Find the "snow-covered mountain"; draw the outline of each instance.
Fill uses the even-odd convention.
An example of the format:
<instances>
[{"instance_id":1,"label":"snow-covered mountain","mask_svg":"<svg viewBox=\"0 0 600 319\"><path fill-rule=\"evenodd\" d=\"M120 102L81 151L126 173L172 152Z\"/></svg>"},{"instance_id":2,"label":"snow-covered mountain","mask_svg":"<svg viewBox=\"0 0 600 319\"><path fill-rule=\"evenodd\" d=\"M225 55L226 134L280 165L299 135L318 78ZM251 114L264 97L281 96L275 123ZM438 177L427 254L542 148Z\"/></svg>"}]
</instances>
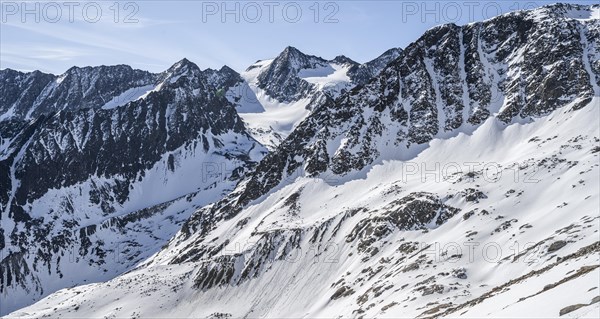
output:
<instances>
[{"instance_id":1,"label":"snow-covered mountain","mask_svg":"<svg viewBox=\"0 0 600 319\"><path fill-rule=\"evenodd\" d=\"M557 317L563 309L577 309L570 316L593 318L598 315L599 245L598 240L598 128L596 124L599 108L589 105L576 112L562 108L533 122L503 127L491 119L471 134L439 141L412 159L411 163L452 167L450 179L443 181L441 170L422 181L422 171L413 172L413 166L401 161L389 161L373 167L364 177L345 182L341 179L301 177L252 202L235 215L211 205L195 215L202 223L181 233L172 243L146 265L108 282L64 289L30 307L15 312L10 317L41 317L45 315L65 317L241 317L246 316L287 318L308 317L439 317ZM472 152L484 154L471 173L465 164L473 161Z\"/></svg>"},{"instance_id":2,"label":"snow-covered mountain","mask_svg":"<svg viewBox=\"0 0 600 319\"><path fill-rule=\"evenodd\" d=\"M29 73L23 73L9 69L5 69L0 72L0 80L2 84L0 88L0 120L13 119L32 120L42 115L63 110L67 111L85 108L97 108L101 106L114 104L118 102L125 102L125 98L131 97L135 92L139 92L144 88L152 87L160 75L133 69L125 64L116 66L87 67L81 68L73 67L60 76L56 76L36 71Z\"/></svg>"},{"instance_id":3,"label":"snow-covered mountain","mask_svg":"<svg viewBox=\"0 0 600 319\"><path fill-rule=\"evenodd\" d=\"M244 120L247 127L254 137L264 145L272 149L279 145L311 111L318 108L329 99L334 99L353 88L364 84L379 73L390 62L399 56L402 50L397 48L390 49L375 59L364 64L360 64L344 56L339 56L331 60L305 54L293 47L287 47L280 55L273 59L259 61L249 67L241 75L243 81L232 87L228 93L232 102L237 105L237 111Z\"/></svg>"},{"instance_id":4,"label":"snow-covered mountain","mask_svg":"<svg viewBox=\"0 0 600 319\"><path fill-rule=\"evenodd\" d=\"M288 318L309 317L566 317L597 318L600 314L600 182L600 6L556 4L533 10L515 12L466 26L444 25L431 29L404 50L374 78L334 99L328 96L224 198L197 210L167 246L132 271L107 282L64 289L27 308L12 313L9 317L284 317ZM307 86L299 81L273 77L289 96L303 96Z\"/></svg>"},{"instance_id":5,"label":"snow-covered mountain","mask_svg":"<svg viewBox=\"0 0 600 319\"><path fill-rule=\"evenodd\" d=\"M3 97L0 152L0 219L0 292L2 296L2 314L17 309L61 288L111 278L127 270L160 249L195 209L217 200L231 190L244 172L264 156L266 150L247 133L233 106L221 92L227 89L233 71L228 68L201 71L196 65L184 59L161 74L151 74L121 66L71 69L61 76L1 70L0 91L12 93Z\"/></svg>"}]
</instances>

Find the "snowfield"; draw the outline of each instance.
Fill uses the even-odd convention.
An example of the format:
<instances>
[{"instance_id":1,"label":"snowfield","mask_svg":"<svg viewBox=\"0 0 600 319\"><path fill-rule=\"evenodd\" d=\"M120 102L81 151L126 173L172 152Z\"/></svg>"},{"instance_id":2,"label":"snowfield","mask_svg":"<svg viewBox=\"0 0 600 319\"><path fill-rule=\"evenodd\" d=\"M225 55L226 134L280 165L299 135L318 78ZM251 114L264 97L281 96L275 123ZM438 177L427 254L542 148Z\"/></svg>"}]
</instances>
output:
<instances>
[{"instance_id":1,"label":"snowfield","mask_svg":"<svg viewBox=\"0 0 600 319\"><path fill-rule=\"evenodd\" d=\"M301 69L299 73L299 77L310 83L315 84L319 90L332 92L334 97L338 97L342 89L346 89L350 86L351 82L348 72L349 66L332 63L327 66L314 69Z\"/></svg>"},{"instance_id":2,"label":"snowfield","mask_svg":"<svg viewBox=\"0 0 600 319\"><path fill-rule=\"evenodd\" d=\"M434 27L403 49L393 48L364 65L340 55L329 61L288 46L276 58L258 61L241 74L227 67L202 70L185 58L163 73L153 74L123 66L71 69L62 76L0 69L0 92L7 92L0 114L0 296L5 318L482 318L600 318L600 5L554 4L531 10L518 11L463 26L448 24ZM118 85L106 80L107 72L122 78ZM97 95L90 87L102 87Z\"/></svg>"},{"instance_id":3,"label":"snowfield","mask_svg":"<svg viewBox=\"0 0 600 319\"><path fill-rule=\"evenodd\" d=\"M581 305L566 317L596 318L600 312L598 300L600 271L599 196L599 99L595 99L580 111L573 111L567 106L531 123L504 125L492 117L471 134L460 134L451 138L433 140L426 149L407 161L385 161L358 173L361 177L345 182L320 178L301 177L251 204L235 217L220 224L206 235L200 246L226 246L219 254L205 260L173 264L172 260L190 248L190 242L174 242L144 265L111 281L61 290L32 306L13 313L7 317L209 317L221 314L234 317L278 317L282 318L355 316L376 317L544 317L553 318L570 306ZM439 216L431 216L418 226L405 229L388 217L391 207L397 207L408 195L452 208L440 208ZM223 276L208 270L226 265L232 269L232 282L214 286L205 277ZM449 218L440 224L436 221L445 210ZM269 246L271 255L261 256L259 252ZM245 274L250 263L253 273Z\"/></svg>"},{"instance_id":4,"label":"snowfield","mask_svg":"<svg viewBox=\"0 0 600 319\"><path fill-rule=\"evenodd\" d=\"M257 77L265 68L269 66L272 60L264 60L253 65L245 72L241 74L247 84L239 87L233 87L230 91L237 92L236 96L241 96L241 101L237 109L240 116L244 121L248 129L261 144L273 149L292 132L296 125L306 117L311 112L307 108L310 101L310 97L288 103L278 101L267 94L257 86Z\"/></svg>"}]
</instances>

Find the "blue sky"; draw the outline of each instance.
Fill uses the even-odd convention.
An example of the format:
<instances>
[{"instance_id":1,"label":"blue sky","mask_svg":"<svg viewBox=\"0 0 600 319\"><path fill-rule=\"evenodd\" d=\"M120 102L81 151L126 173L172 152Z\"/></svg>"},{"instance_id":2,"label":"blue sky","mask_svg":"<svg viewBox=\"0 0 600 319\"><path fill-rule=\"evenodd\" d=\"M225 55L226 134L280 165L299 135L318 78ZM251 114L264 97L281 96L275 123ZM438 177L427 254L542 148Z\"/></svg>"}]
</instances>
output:
<instances>
[{"instance_id":1,"label":"blue sky","mask_svg":"<svg viewBox=\"0 0 600 319\"><path fill-rule=\"evenodd\" d=\"M425 30L442 23L466 24L518 9L526 9L556 2L552 1L412 1L149 1L98 1L78 2L0 1L0 68L10 68L27 71L37 69L58 75L73 66L128 64L136 68L158 72L166 69L184 56L204 68L219 68L224 64L241 71L257 60L274 57L288 45L294 46L306 53L331 58L343 54L359 62L366 62L392 47L404 47L419 37ZM562 1L592 5L598 1Z\"/></svg>"}]
</instances>

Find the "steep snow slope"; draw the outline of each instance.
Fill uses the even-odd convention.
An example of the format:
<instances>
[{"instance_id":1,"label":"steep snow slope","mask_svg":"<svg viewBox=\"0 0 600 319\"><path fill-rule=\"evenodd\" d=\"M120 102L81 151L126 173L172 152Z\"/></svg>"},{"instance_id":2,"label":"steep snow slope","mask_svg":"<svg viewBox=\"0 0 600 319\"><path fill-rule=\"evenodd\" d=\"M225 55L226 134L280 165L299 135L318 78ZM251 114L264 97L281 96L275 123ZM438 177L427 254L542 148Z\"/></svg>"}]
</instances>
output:
<instances>
[{"instance_id":1,"label":"steep snow slope","mask_svg":"<svg viewBox=\"0 0 600 319\"><path fill-rule=\"evenodd\" d=\"M227 89L233 71L227 68L201 71L196 65L184 59L162 73L152 76L157 81L131 96L132 89L124 90L106 104L97 92L83 95L98 103L93 107L67 108L69 98L43 113L40 108L32 107L42 113L31 121L16 117L0 122L2 139L0 154L0 288L1 314L23 307L58 289L79 284L109 279L129 269L159 250L195 209L219 199L231 190L244 172L264 156L266 150L247 133L233 106L218 92ZM77 69L77 75L85 80L99 73L101 78L116 78L110 73L111 67ZM72 97L82 96L79 86L63 89ZM59 84L65 84L72 75L67 75ZM127 84L115 82L115 87ZM40 105L46 105L47 101L41 100Z\"/></svg>"},{"instance_id":2,"label":"steep snow slope","mask_svg":"<svg viewBox=\"0 0 600 319\"><path fill-rule=\"evenodd\" d=\"M600 115L597 98L579 111L571 111L569 105L531 123L504 125L491 117L471 134L459 134L453 138L432 140L428 148L407 161L388 161L368 168L362 177L347 182L330 177L313 178L301 177L253 202L236 215L182 241L176 240L145 266L108 282L65 289L9 317L40 317L46 315L66 317L132 316L150 317L204 317L221 313L233 316L300 317L374 316L391 318L440 315L474 317L494 317L516 315L520 317L556 317L563 308L577 304L588 304L600 294L597 283L600 246L598 235L600 192L598 183L599 129L597 120ZM595 317L599 312L598 303L578 309L580 316Z\"/></svg>"},{"instance_id":3,"label":"steep snow slope","mask_svg":"<svg viewBox=\"0 0 600 319\"><path fill-rule=\"evenodd\" d=\"M508 315L523 317L598 317L599 237L599 142L600 19L572 19L573 12L595 12L599 6L555 5L531 11L517 12L465 26L446 25L429 30L367 84L321 104L224 199L198 210L164 249L131 272L108 282L63 290L10 316L58 316L267 317L496 317Z\"/></svg>"},{"instance_id":4,"label":"steep snow slope","mask_svg":"<svg viewBox=\"0 0 600 319\"><path fill-rule=\"evenodd\" d=\"M318 90L332 91L336 93L336 97L341 90L346 88L348 83L351 81L348 72L350 67L338 64L331 64L326 66L322 66L314 69L301 69L298 75L299 77L312 84L316 85Z\"/></svg>"},{"instance_id":5,"label":"steep snow slope","mask_svg":"<svg viewBox=\"0 0 600 319\"><path fill-rule=\"evenodd\" d=\"M258 86L257 78L274 60L265 60L257 63L252 66L245 72L240 75L247 81L241 84L245 86L233 89L242 90L242 102L237 109L240 115L255 138L261 142L261 144L274 148L294 129L295 125L307 116L311 112L307 107L310 101L310 96L288 103L280 102L274 98L270 97L267 93Z\"/></svg>"},{"instance_id":6,"label":"steep snow slope","mask_svg":"<svg viewBox=\"0 0 600 319\"><path fill-rule=\"evenodd\" d=\"M358 85L362 85L375 76L391 61L400 55L401 49L391 49L375 59L364 64L360 64L343 56L339 56L332 60L328 61L318 57L307 55L292 47L287 47L279 56L274 59L258 61L241 74L245 82L240 82L228 91L230 101L237 105L237 111L244 120L248 128L255 138L269 148L273 149L313 110L321 106L326 99L335 99L341 94Z\"/></svg>"}]
</instances>

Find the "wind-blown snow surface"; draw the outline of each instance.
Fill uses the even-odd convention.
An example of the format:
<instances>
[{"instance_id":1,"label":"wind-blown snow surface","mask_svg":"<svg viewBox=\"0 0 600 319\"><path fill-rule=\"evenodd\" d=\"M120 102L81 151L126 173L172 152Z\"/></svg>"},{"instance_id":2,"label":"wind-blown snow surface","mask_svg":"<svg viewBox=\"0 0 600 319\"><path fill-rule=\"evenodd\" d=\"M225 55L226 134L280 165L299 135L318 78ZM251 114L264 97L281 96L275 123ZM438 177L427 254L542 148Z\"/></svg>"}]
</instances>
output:
<instances>
[{"instance_id":1,"label":"wind-blown snow surface","mask_svg":"<svg viewBox=\"0 0 600 319\"><path fill-rule=\"evenodd\" d=\"M600 251L598 199L599 113L599 19L573 19L573 12L593 12L597 6L554 5L537 10L518 12L462 27L451 24L433 28L409 46L373 80L335 100L328 98L316 109L224 199L197 210L161 253L139 265L137 269L109 282L62 291L12 316L66 315L77 316L211 316L330 317L342 315L360 317L461 316L598 317L598 255ZM299 70L318 70L322 63L289 47L261 78L260 87L282 101L298 100L312 93L313 85L297 76ZM248 104L249 113L263 112L265 107Z\"/></svg>"},{"instance_id":2,"label":"wind-blown snow surface","mask_svg":"<svg viewBox=\"0 0 600 319\"><path fill-rule=\"evenodd\" d=\"M337 97L341 91L348 88L351 81L348 72L351 66L345 65L341 65L336 63L332 63L328 65L314 69L301 69L299 73L299 77L310 83L317 85L318 89L321 90L334 92L332 96Z\"/></svg>"},{"instance_id":3,"label":"wind-blown snow surface","mask_svg":"<svg viewBox=\"0 0 600 319\"><path fill-rule=\"evenodd\" d=\"M114 89L104 80L125 67L108 67L73 69L60 77L63 84L69 81L77 83L96 75L94 83L105 83L105 96L94 92L84 95L79 85L61 87L57 96L71 103L61 102L55 105L39 97L32 122L16 118L0 122L2 136L8 136L0 141L0 196L0 265L0 316L26 306L59 289L86 283L108 280L130 269L156 252L172 237L195 210L221 198L233 189L242 174L264 156L266 150L247 133L233 106L217 92L223 89L218 77L227 77L228 70L201 70L185 58L163 73L148 75L148 81L158 79L153 84L140 87L138 82L113 83ZM7 70L1 73L7 79L20 79L35 76ZM10 91L14 100L20 92L9 84L3 83L0 90ZM23 111L29 100L20 96L19 109ZM84 107L82 100L87 101L93 108ZM43 113L49 107L53 112Z\"/></svg>"},{"instance_id":4,"label":"wind-blown snow surface","mask_svg":"<svg viewBox=\"0 0 600 319\"><path fill-rule=\"evenodd\" d=\"M600 314L599 291L599 221L599 100L596 96L587 106L574 112L570 104L533 122L505 124L491 117L470 134L461 133L448 139L434 139L421 151L404 161L394 160L372 165L344 181L332 177L311 178L301 177L254 201L234 217L219 223L194 244L196 236L183 241L173 240L168 247L140 268L110 281L61 290L34 305L13 313L8 317L202 317L225 314L235 317L347 317L354 316L399 318L420 316L477 317L555 317L568 306L581 305L565 317L597 318ZM191 262L173 263L191 249L206 249L205 259ZM433 209L435 215L422 214Z\"/></svg>"},{"instance_id":5,"label":"wind-blown snow surface","mask_svg":"<svg viewBox=\"0 0 600 319\"><path fill-rule=\"evenodd\" d=\"M122 93L118 96L114 97L109 101L104 104L101 108L104 109L109 109L117 107L139 99L145 96L155 88L155 85L151 84L146 86L136 87L129 89Z\"/></svg>"},{"instance_id":6,"label":"wind-blown snow surface","mask_svg":"<svg viewBox=\"0 0 600 319\"><path fill-rule=\"evenodd\" d=\"M245 122L248 129L259 142L263 145L273 148L279 144L283 139L289 135L296 125L308 115L310 111L307 107L310 101L310 96L288 103L279 101L271 97L262 89L258 87L257 78L261 71L268 67L273 60L262 60L253 65L246 71L241 74L242 77L246 82L229 90L236 92L240 99L237 109L240 116Z\"/></svg>"},{"instance_id":7,"label":"wind-blown snow surface","mask_svg":"<svg viewBox=\"0 0 600 319\"><path fill-rule=\"evenodd\" d=\"M364 84L373 77L380 73L388 63L399 56L402 49L392 48L373 60L363 64L358 63L344 56L339 56L331 60L305 54L292 47L287 47L280 55L273 59L261 60L250 66L240 75L244 80L232 87L226 94L230 102L236 105L237 111L244 120L249 131L259 142L271 149L275 149L294 129L298 124L328 99L335 99L352 88Z\"/></svg>"},{"instance_id":8,"label":"wind-blown snow surface","mask_svg":"<svg viewBox=\"0 0 600 319\"><path fill-rule=\"evenodd\" d=\"M106 281L134 267L159 250L179 230L182 223L197 209L221 198L235 187L235 181L229 179L231 171L240 164L213 153L206 154L200 144L194 149L181 148L173 152L177 159L172 170L168 166L169 153L153 167L143 173L144 178L130 186L131 190L127 201L116 207L113 214L91 201L90 191L99 186L108 190L120 181L118 177L104 178L93 176L87 181L73 186L50 190L41 198L31 203L31 211L39 213L31 217L51 219L57 224L79 222L74 233L82 242L74 242L68 249L53 256L49 262L53 268L53 272L40 271L30 276L25 275L24 280L14 287L5 287L5 293L11 297L2 296L2 308L17 309L35 302L44 296L59 289L84 283ZM64 211L65 197L79 215L74 219ZM48 234L48 238L57 238L65 235L65 230L56 227ZM2 225L12 230L11 219L4 219ZM26 260L33 265L35 256L28 256ZM85 256L88 252L92 256L88 261ZM232 149L231 154L241 151Z\"/></svg>"},{"instance_id":9,"label":"wind-blown snow surface","mask_svg":"<svg viewBox=\"0 0 600 319\"><path fill-rule=\"evenodd\" d=\"M84 283L107 280L129 269L158 250L196 209L219 199L233 189L237 181L249 167L264 156L267 151L246 132L252 133L273 148L310 112L308 104L316 98L337 92L350 77L344 75L352 65L363 80L382 69L389 60L397 56L397 49L389 50L370 64L360 65L346 58L338 57L335 64L288 47L280 60L291 63L292 67L279 70L273 76L285 82L287 69L293 82L287 86L293 91L299 87L299 98L291 102L281 102L267 95L256 79L264 67L245 73L246 81L230 68L203 71L185 58L164 72L155 74L120 66L73 68L59 76L36 72L24 73L6 69L1 71L0 126L0 187L1 214L0 241L0 290L3 294L1 314L15 310L61 288ZM338 69L335 76L319 78L314 71L326 64ZM250 130L246 131L234 108L246 117ZM306 81L297 75L298 70L304 76L310 73ZM301 91L302 85L309 85L311 90ZM304 59L309 63L294 64ZM269 85L269 77L261 85ZM82 271L73 271L80 264Z\"/></svg>"}]
</instances>

